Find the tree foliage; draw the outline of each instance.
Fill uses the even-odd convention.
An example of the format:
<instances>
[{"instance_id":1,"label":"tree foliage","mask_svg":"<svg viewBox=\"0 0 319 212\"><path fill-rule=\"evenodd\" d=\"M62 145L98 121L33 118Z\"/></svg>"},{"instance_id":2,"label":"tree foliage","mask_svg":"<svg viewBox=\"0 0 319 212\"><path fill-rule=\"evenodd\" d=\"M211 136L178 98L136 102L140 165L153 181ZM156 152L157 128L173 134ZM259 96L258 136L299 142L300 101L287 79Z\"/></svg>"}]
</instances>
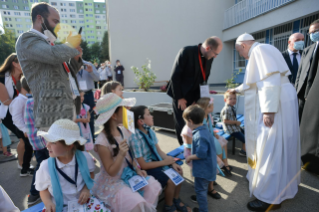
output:
<instances>
[{"instance_id":1,"label":"tree foliage","mask_svg":"<svg viewBox=\"0 0 319 212\"><path fill-rule=\"evenodd\" d=\"M10 54L15 52L15 46L16 40L15 35L13 31L9 30L4 27L5 34L0 35L0 63L2 64L4 61Z\"/></svg>"}]
</instances>

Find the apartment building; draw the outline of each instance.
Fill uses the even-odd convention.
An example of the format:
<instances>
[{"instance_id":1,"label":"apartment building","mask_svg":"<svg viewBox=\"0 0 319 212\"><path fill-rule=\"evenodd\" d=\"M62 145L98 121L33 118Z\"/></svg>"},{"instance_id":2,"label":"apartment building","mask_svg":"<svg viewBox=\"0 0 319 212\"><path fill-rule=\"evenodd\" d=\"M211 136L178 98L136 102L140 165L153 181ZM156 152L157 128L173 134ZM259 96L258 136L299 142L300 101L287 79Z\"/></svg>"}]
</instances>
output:
<instances>
[{"instance_id":1,"label":"apartment building","mask_svg":"<svg viewBox=\"0 0 319 212\"><path fill-rule=\"evenodd\" d=\"M59 11L61 20L61 30L58 34L59 40L63 40L69 33L71 31L77 32L82 26L82 37L90 44L97 42L101 42L105 31L107 31L106 10L106 6L105 1L86 0L76 1L48 0L0 0L0 12L2 23L6 28L14 31L17 37L22 33L27 31L32 27L31 12L32 4L38 2L46 2L55 7Z\"/></svg>"},{"instance_id":2,"label":"apartment building","mask_svg":"<svg viewBox=\"0 0 319 212\"><path fill-rule=\"evenodd\" d=\"M300 32L304 34L306 46L310 45L311 41L307 34L310 23L319 17L319 7L318 0L203 0L199 1L187 0L163 0L159 1L129 0L118 0L114 1L108 0L109 32L110 40L110 54L112 60L119 59L127 68L125 72L125 87L136 87L135 83L131 80L135 75L127 69L131 66L141 66L148 57L152 62L152 70L156 73L158 81L169 80L173 63L178 52L183 46L196 45L202 42L207 38L214 35L220 37L223 41L224 47L222 53L214 60L208 83L212 85L225 85L225 81L231 77L232 73L242 71L236 79L238 83L242 82L247 61L239 56L235 50L235 40L242 33L251 33L258 42L274 45L281 51L286 50L289 36L293 33Z\"/></svg>"}]
</instances>

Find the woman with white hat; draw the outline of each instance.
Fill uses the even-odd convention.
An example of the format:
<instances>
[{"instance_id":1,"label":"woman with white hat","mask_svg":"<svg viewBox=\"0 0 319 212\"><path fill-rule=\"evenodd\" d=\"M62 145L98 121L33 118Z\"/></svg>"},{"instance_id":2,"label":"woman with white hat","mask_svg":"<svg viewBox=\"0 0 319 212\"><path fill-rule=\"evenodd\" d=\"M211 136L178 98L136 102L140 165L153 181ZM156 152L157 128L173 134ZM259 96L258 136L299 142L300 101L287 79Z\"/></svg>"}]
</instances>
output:
<instances>
[{"instance_id":1,"label":"woman with white hat","mask_svg":"<svg viewBox=\"0 0 319 212\"><path fill-rule=\"evenodd\" d=\"M150 176L147 176L146 172L139 169L134 159L133 158L126 140L130 137L130 132L120 125L122 124L124 107L130 107L134 106L136 101L135 98L126 99L122 99L117 95L112 92L101 97L98 101L96 107L99 116L95 124L100 126L103 125L103 130L96 139L95 145L95 149L100 157L101 169L100 173L95 178L95 184L92 190L94 195L110 207L111 211L118 212L130 211L131 212L155 212L159 195L162 189L160 183ZM138 175L146 178L148 185L134 193L128 185L127 179Z\"/></svg>"},{"instance_id":2,"label":"woman with white hat","mask_svg":"<svg viewBox=\"0 0 319 212\"><path fill-rule=\"evenodd\" d=\"M99 200L90 194L90 190L93 186L94 182L92 178L94 178L94 173L95 165L92 157L87 152L83 152L85 144L87 140L81 137L78 125L73 121L66 119L61 119L54 122L51 126L48 132L38 131L38 136L42 136L47 142L47 148L49 152L50 158L42 162L36 174L35 184L36 188L40 193L41 198L48 212L65 212L69 211L69 207L72 207L72 211L81 210L80 208L84 208L84 211L97 211L110 212Z\"/></svg>"}]
</instances>

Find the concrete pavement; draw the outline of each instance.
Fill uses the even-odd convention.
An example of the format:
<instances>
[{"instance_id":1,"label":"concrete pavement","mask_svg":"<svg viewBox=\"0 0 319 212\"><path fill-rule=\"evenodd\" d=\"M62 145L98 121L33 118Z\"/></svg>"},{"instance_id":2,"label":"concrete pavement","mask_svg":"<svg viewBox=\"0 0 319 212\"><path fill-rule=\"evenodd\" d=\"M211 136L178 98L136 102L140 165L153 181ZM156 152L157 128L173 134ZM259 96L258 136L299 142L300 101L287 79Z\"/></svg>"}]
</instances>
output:
<instances>
[{"instance_id":1,"label":"concrete pavement","mask_svg":"<svg viewBox=\"0 0 319 212\"><path fill-rule=\"evenodd\" d=\"M229 155L229 164L233 166L232 177L226 178L219 175L217 177L217 183L219 184L215 188L221 195L223 199L217 200L208 197L209 211L234 212L244 212L248 211L246 207L247 202L254 198L249 198L248 183L245 177L247 170L246 158L238 156L239 147L236 150L236 155L231 155L230 143L228 151ZM319 177L318 177L301 170L301 183L297 194L294 199L285 201L282 204L282 208L276 211L281 212L298 212L305 211L314 212L319 211ZM20 170L17 169L17 160L3 163L0 163L0 184L6 191L12 199L16 206L21 210L28 208L27 203L27 198L30 188L32 177L19 177ZM198 207L198 205L190 201L189 197L195 193L193 185L193 179L190 172L190 168L186 165L183 166L185 181L183 184L181 192L181 199L193 208L194 207ZM166 153L179 146L174 133L158 130L156 132L161 147ZM162 211L164 201L161 201L158 206L158 211ZM100 165L97 161L95 174L99 172ZM12 151L15 151L17 143L12 144ZM236 142L237 146L240 147L240 142ZM32 163L36 164L34 157ZM94 156L96 156L94 152L90 152ZM0 160L1 162L2 157L1 155Z\"/></svg>"}]
</instances>

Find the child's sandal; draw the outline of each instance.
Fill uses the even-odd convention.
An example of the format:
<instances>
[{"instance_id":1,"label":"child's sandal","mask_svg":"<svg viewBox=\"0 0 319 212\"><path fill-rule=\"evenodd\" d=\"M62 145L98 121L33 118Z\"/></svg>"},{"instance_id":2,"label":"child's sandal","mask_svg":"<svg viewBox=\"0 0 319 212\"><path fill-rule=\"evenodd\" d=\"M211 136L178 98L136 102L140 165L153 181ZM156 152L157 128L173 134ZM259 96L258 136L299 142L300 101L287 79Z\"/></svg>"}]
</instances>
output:
<instances>
[{"instance_id":1,"label":"child's sandal","mask_svg":"<svg viewBox=\"0 0 319 212\"><path fill-rule=\"evenodd\" d=\"M174 204L170 206L166 205L164 206L163 211L164 212L175 212L176 210L176 208Z\"/></svg>"},{"instance_id":2,"label":"child's sandal","mask_svg":"<svg viewBox=\"0 0 319 212\"><path fill-rule=\"evenodd\" d=\"M176 199L174 197L173 201L175 206L178 211L183 212L188 212L188 208L187 210L188 205L187 205L184 203L183 202L184 206L180 206L180 203L182 203L180 198Z\"/></svg>"},{"instance_id":3,"label":"child's sandal","mask_svg":"<svg viewBox=\"0 0 319 212\"><path fill-rule=\"evenodd\" d=\"M7 152L4 153L3 152L4 156L8 157L12 157L13 155L13 154L7 151Z\"/></svg>"}]
</instances>

